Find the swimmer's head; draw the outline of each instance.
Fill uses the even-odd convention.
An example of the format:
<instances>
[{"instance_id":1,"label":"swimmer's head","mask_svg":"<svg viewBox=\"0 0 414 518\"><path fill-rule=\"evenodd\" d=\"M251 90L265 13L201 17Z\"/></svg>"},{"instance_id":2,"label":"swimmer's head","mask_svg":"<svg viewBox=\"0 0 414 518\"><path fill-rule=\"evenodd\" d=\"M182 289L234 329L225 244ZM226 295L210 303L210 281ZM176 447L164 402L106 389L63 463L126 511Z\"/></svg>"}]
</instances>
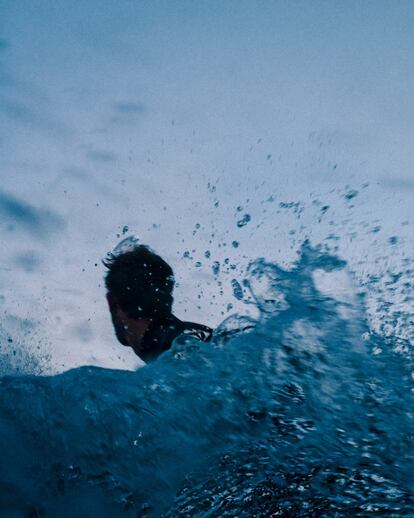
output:
<instances>
[{"instance_id":1,"label":"swimmer's head","mask_svg":"<svg viewBox=\"0 0 414 518\"><path fill-rule=\"evenodd\" d=\"M105 284L108 292L131 318L155 318L170 315L173 299L172 295L174 284L173 272L170 266L158 255L145 245L136 245L134 249L118 254L110 254L108 258L103 261L108 270L105 279Z\"/></svg>"},{"instance_id":2,"label":"swimmer's head","mask_svg":"<svg viewBox=\"0 0 414 518\"><path fill-rule=\"evenodd\" d=\"M118 248L103 261L108 270L105 279L105 283L107 290L107 297L117 338L124 345L134 346L131 342L131 334L135 335L135 342L139 339L140 322L150 322L170 315L172 310L174 281L173 272L170 266L158 255L147 246L135 244L133 247L117 250Z\"/></svg>"}]
</instances>

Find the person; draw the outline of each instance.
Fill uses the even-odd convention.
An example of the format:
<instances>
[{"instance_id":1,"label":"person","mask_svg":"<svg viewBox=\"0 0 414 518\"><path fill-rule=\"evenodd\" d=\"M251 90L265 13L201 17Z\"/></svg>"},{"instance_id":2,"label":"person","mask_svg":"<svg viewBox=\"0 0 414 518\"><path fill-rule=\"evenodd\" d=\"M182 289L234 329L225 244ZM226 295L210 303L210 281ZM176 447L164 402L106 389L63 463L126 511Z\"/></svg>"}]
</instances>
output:
<instances>
[{"instance_id":1,"label":"person","mask_svg":"<svg viewBox=\"0 0 414 518\"><path fill-rule=\"evenodd\" d=\"M138 356L145 362L151 362L158 358L162 353L170 348L175 338L181 335L190 335L204 342L211 340L212 331L209 327L191 322L182 321L172 314L174 279L173 270L166 262L146 245L135 244L132 248L116 253L109 254L108 258L102 262L108 270L105 277L106 295L115 332L117 338L122 345L131 347Z\"/></svg>"}]
</instances>

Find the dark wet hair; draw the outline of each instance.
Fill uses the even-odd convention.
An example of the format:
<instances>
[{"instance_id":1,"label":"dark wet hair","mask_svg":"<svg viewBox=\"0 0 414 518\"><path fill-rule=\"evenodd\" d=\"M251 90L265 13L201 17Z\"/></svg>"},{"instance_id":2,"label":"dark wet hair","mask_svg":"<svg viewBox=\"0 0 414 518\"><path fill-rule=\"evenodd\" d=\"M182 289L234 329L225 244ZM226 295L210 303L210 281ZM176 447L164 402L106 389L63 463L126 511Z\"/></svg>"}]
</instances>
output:
<instances>
[{"instance_id":1,"label":"dark wet hair","mask_svg":"<svg viewBox=\"0 0 414 518\"><path fill-rule=\"evenodd\" d=\"M174 284L173 272L170 266L159 256L148 247L144 245L137 245L134 249L118 254L111 254L102 262L108 269L105 279L105 284L108 291L115 299L121 308L132 318L161 318L171 314L173 299L172 295Z\"/></svg>"}]
</instances>

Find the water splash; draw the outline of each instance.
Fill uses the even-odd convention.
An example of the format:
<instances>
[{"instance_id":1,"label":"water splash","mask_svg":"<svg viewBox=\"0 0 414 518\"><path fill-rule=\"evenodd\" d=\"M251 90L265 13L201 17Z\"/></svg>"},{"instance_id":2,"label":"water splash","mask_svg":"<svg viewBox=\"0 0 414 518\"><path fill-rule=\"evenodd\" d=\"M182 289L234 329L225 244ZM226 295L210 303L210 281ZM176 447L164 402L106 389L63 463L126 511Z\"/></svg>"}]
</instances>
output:
<instances>
[{"instance_id":1,"label":"water splash","mask_svg":"<svg viewBox=\"0 0 414 518\"><path fill-rule=\"evenodd\" d=\"M318 289L317 272L328 275L345 269L345 262L306 243L294 267L289 271L260 259L251 264L244 285L249 294L245 301L257 307L257 318L232 315L218 329L211 345L181 339L156 362L134 373L94 368L78 368L55 377L3 377L0 387L0 445L5 453L0 474L1 509L5 513L30 516L72 516L74 508L104 516L196 516L270 516L378 515L405 516L413 509L413 398L410 356L394 353L386 340L372 332L366 320L363 296L340 301Z\"/></svg>"},{"instance_id":2,"label":"water splash","mask_svg":"<svg viewBox=\"0 0 414 518\"><path fill-rule=\"evenodd\" d=\"M110 255L115 256L120 255L133 250L139 245L140 240L137 236L133 235L131 235L121 240L116 246L110 254ZM123 227L126 228L126 232L128 231L128 227ZM124 230L123 231L124 234Z\"/></svg>"}]
</instances>

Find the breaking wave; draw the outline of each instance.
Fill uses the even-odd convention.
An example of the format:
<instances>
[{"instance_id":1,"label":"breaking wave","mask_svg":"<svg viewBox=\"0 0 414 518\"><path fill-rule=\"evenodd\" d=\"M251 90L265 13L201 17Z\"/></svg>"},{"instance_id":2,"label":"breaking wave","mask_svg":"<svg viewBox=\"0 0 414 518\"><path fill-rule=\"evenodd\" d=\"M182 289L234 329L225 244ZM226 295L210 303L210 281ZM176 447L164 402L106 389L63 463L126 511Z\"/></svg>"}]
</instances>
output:
<instances>
[{"instance_id":1,"label":"breaking wave","mask_svg":"<svg viewBox=\"0 0 414 518\"><path fill-rule=\"evenodd\" d=\"M414 459L413 386L410 343L376 334L368 323L363 295L356 292L343 300L329 295L321 286L334 283L335 274L346 267L342 260L305 244L297 262L289 271L260 259L251 264L245 281L237 287L241 298L257 309L257 318L235 315L227 319L218 328L212 345L187 340L178 342L156 362L132 373L85 366L51 377L26 376L2 378L0 386L0 440L2 455L0 474L0 506L3 516L146 516L408 516L414 508L413 481Z\"/></svg>"}]
</instances>

